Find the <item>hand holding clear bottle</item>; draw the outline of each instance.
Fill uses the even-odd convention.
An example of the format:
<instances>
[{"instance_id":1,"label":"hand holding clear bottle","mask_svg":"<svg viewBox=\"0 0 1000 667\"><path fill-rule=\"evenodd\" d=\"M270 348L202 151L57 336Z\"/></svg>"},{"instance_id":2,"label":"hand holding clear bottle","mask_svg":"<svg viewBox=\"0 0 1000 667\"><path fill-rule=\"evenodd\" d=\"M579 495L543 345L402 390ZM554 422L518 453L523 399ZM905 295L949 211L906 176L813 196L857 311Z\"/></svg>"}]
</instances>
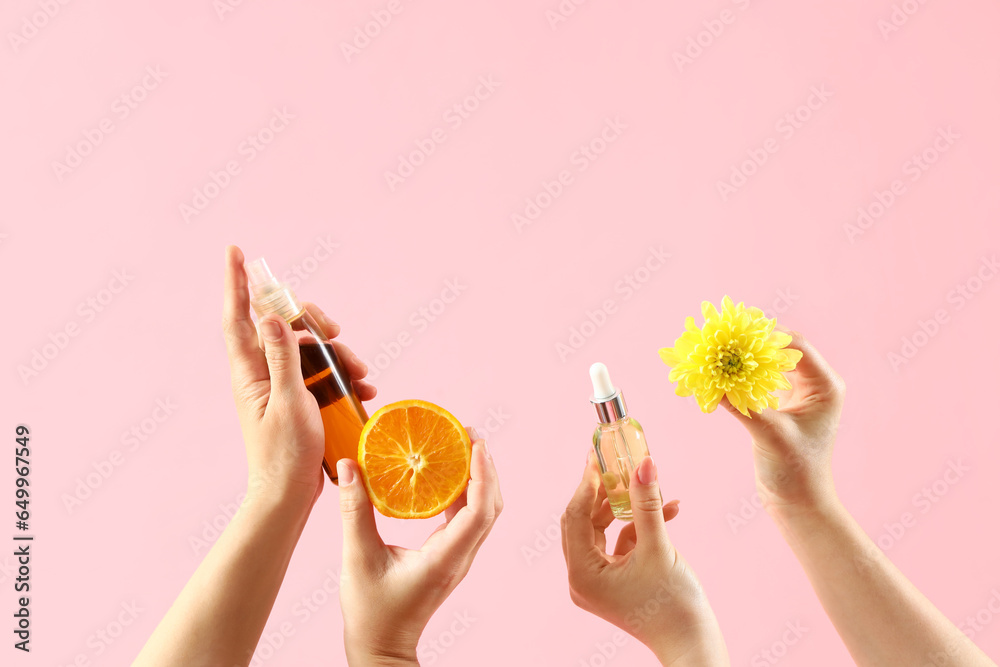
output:
<instances>
[{"instance_id":1,"label":"hand holding clear bottle","mask_svg":"<svg viewBox=\"0 0 1000 667\"><path fill-rule=\"evenodd\" d=\"M605 530L615 518L599 473L596 455L590 452L582 481L562 518L562 543L567 566L571 598L576 605L620 627L651 649L663 665L729 665L728 655L719 626L703 590L695 575L668 538L665 523L678 514L678 500L662 505L655 464L647 455L630 475L628 491L633 521L622 529L613 553L607 554Z\"/></svg>"}]
</instances>

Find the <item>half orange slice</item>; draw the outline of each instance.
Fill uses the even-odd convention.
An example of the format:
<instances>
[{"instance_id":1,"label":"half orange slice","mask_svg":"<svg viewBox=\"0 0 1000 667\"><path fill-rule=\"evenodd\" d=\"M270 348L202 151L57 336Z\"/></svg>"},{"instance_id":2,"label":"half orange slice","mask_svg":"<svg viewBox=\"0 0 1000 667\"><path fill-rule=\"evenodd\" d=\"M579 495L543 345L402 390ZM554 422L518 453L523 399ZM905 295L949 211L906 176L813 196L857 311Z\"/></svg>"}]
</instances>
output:
<instances>
[{"instance_id":1,"label":"half orange slice","mask_svg":"<svg viewBox=\"0 0 1000 667\"><path fill-rule=\"evenodd\" d=\"M379 512L390 517L411 519L432 517L442 512L460 496L470 479L471 442L468 434L459 421L448 411L430 402L418 400L407 400L386 405L374 413L363 429L360 437L358 458L361 475L372 503Z\"/></svg>"}]
</instances>

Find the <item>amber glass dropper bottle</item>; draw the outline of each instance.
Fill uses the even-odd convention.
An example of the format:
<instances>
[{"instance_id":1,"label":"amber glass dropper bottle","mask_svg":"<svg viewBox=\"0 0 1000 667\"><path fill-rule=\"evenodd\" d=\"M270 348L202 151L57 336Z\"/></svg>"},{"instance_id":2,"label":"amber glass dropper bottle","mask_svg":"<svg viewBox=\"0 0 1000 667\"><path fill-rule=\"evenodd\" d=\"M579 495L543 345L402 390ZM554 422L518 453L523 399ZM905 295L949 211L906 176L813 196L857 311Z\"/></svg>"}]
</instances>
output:
<instances>
[{"instance_id":1,"label":"amber glass dropper bottle","mask_svg":"<svg viewBox=\"0 0 1000 667\"><path fill-rule=\"evenodd\" d=\"M334 483L338 482L336 463L341 457L357 460L360 435L368 416L354 390L350 377L329 340L311 314L302 307L292 290L273 275L264 259L260 258L245 264L251 291L251 301L258 318L274 313L285 319L298 339L303 376L306 386L318 402L325 432L325 447L323 468Z\"/></svg>"}]
</instances>

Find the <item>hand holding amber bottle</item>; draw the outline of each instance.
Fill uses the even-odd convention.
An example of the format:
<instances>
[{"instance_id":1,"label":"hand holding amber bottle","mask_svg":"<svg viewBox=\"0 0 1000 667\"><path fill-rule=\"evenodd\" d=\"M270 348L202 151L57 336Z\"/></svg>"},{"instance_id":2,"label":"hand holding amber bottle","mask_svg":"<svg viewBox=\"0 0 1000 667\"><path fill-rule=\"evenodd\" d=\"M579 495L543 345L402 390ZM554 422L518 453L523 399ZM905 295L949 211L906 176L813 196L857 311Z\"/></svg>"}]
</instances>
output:
<instances>
[{"instance_id":1,"label":"hand holding amber bottle","mask_svg":"<svg viewBox=\"0 0 1000 667\"><path fill-rule=\"evenodd\" d=\"M259 318L259 333L250 316L251 302L242 253L234 246L226 249L223 326L231 370L232 388L245 443L249 481L244 501L133 663L144 667L240 665L249 664L276 597L295 546L325 481L321 465L325 450L324 425L320 408L303 381L299 335L277 312ZM375 396L375 388L362 381L367 369L347 347L331 341L357 398L366 400ZM339 334L339 327L312 304L301 304L303 314L315 322L316 336L327 340Z\"/></svg>"}]
</instances>

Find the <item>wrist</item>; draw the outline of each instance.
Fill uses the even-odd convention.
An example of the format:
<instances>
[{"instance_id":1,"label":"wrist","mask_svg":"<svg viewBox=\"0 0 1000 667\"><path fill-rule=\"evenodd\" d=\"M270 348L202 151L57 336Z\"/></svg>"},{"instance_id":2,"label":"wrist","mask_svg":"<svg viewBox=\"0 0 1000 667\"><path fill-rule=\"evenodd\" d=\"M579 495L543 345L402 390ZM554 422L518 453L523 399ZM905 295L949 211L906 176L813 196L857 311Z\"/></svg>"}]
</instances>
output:
<instances>
[{"instance_id":1,"label":"wrist","mask_svg":"<svg viewBox=\"0 0 1000 667\"><path fill-rule=\"evenodd\" d=\"M728 653L723 637L720 633L699 639L681 649L675 646L666 649L654 650L654 653L663 667L703 667L707 665L713 667L724 667L730 665Z\"/></svg>"},{"instance_id":2,"label":"wrist","mask_svg":"<svg viewBox=\"0 0 1000 667\"><path fill-rule=\"evenodd\" d=\"M303 527L310 514L313 504L313 499L306 500L304 494L255 488L251 485L248 489L240 508L240 512L266 522L272 519L279 520L285 524L296 524Z\"/></svg>"},{"instance_id":3,"label":"wrist","mask_svg":"<svg viewBox=\"0 0 1000 667\"><path fill-rule=\"evenodd\" d=\"M299 514L308 515L318 495L317 488L293 483L280 484L267 481L251 475L248 482L244 505L278 509Z\"/></svg>"},{"instance_id":4,"label":"wrist","mask_svg":"<svg viewBox=\"0 0 1000 667\"><path fill-rule=\"evenodd\" d=\"M380 667L391 667L407 665L418 665L416 649L421 632L415 632L397 619L391 620L385 617L361 619L344 609L344 643L349 665L353 667L365 667L369 665Z\"/></svg>"},{"instance_id":5,"label":"wrist","mask_svg":"<svg viewBox=\"0 0 1000 667\"><path fill-rule=\"evenodd\" d=\"M694 605L692 616L672 617L668 626L655 629L646 637L652 641L644 642L653 652L664 667L711 666L729 665L728 652L723 634L716 618L707 600L703 600L700 604Z\"/></svg>"},{"instance_id":6,"label":"wrist","mask_svg":"<svg viewBox=\"0 0 1000 667\"><path fill-rule=\"evenodd\" d=\"M345 651L349 667L411 667L418 664L415 647L406 649L387 646L373 646L368 643L353 642L345 640Z\"/></svg>"},{"instance_id":7,"label":"wrist","mask_svg":"<svg viewBox=\"0 0 1000 667\"><path fill-rule=\"evenodd\" d=\"M784 515L813 514L826 512L840 503L832 479L825 475L821 476L795 477L789 474L777 475L778 483L772 478L762 479L759 473L756 480L757 493L764 508L772 517Z\"/></svg>"},{"instance_id":8,"label":"wrist","mask_svg":"<svg viewBox=\"0 0 1000 667\"><path fill-rule=\"evenodd\" d=\"M801 533L822 530L827 526L839 522L847 512L837 495L833 493L805 502L775 504L767 505L768 513L783 532Z\"/></svg>"}]
</instances>

